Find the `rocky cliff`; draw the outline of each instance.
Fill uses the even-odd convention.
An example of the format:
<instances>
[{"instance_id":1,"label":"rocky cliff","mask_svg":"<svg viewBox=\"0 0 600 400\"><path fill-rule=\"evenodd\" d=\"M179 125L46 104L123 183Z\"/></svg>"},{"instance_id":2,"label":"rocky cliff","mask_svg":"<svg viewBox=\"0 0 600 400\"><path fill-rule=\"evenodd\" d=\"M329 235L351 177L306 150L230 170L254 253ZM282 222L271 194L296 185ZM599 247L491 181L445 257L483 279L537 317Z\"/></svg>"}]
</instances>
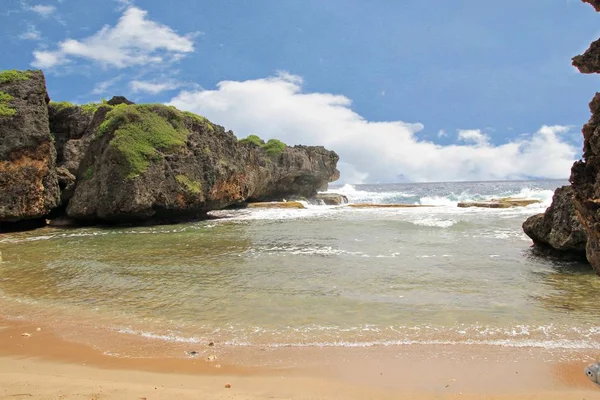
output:
<instances>
[{"instance_id":1,"label":"rocky cliff","mask_svg":"<svg viewBox=\"0 0 600 400\"><path fill-rule=\"evenodd\" d=\"M579 258L585 257L585 250L587 238L585 231L578 218L575 209L573 191L570 186L563 186L555 191L553 198L552 205L547 209L545 213L532 216L523 223L523 230L533 241L536 246L543 250L548 250L552 249L562 252L569 253Z\"/></svg>"},{"instance_id":2,"label":"rocky cliff","mask_svg":"<svg viewBox=\"0 0 600 400\"><path fill-rule=\"evenodd\" d=\"M600 0L581 0L585 3L588 3L592 5L596 10L596 11L600 12Z\"/></svg>"},{"instance_id":3,"label":"rocky cliff","mask_svg":"<svg viewBox=\"0 0 600 400\"><path fill-rule=\"evenodd\" d=\"M288 146L276 140L258 143L238 140L234 134L200 116L163 105L136 105L121 97L115 97L107 102L79 106L64 102L49 102L44 77L40 71L8 71L0 75L0 175L0 222L38 218L65 213L73 219L94 222L144 222L148 220L169 221L184 217L200 217L209 211L249 201L279 200L296 196L309 197L338 178L337 154L322 147Z\"/></svg>"},{"instance_id":4,"label":"rocky cliff","mask_svg":"<svg viewBox=\"0 0 600 400\"><path fill-rule=\"evenodd\" d=\"M59 204L60 193L55 162L56 154L48 123L48 96L46 91L44 75L39 71L3 71L0 76L0 223L13 222L43 217Z\"/></svg>"},{"instance_id":5,"label":"rocky cliff","mask_svg":"<svg viewBox=\"0 0 600 400\"><path fill-rule=\"evenodd\" d=\"M595 97L590 103L591 118L584 126L582 131L584 139L583 152L583 160L575 163L572 168L570 180L573 188L576 212L588 236L586 248L587 258L599 275L600 273L600 93L596 93ZM583 73L600 73L600 40L593 43L584 54L573 58L573 65ZM590 3L596 10L600 12L600 0L586 0L585 2Z\"/></svg>"},{"instance_id":6,"label":"rocky cliff","mask_svg":"<svg viewBox=\"0 0 600 400\"><path fill-rule=\"evenodd\" d=\"M240 143L233 133L199 116L162 105L133 105L121 104L111 108L96 131L78 170L76 190L67 208L68 216L79 220L130 221L153 219L166 220L173 218L202 215L208 211L247 201L270 200L295 195L310 196L340 176L336 166L338 159L336 154L321 147L285 147L273 153L251 143Z\"/></svg>"}]
</instances>

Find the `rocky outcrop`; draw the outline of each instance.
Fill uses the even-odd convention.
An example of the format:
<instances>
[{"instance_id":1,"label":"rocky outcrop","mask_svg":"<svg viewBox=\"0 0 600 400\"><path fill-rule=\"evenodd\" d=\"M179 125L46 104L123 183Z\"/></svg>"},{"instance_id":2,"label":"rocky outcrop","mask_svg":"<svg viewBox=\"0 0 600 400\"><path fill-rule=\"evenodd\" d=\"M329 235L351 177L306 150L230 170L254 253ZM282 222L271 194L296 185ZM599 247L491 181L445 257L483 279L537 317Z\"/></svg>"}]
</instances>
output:
<instances>
[{"instance_id":1,"label":"rocky outcrop","mask_svg":"<svg viewBox=\"0 0 600 400\"><path fill-rule=\"evenodd\" d=\"M73 222L158 222L201 217L209 211L250 202L312 197L327 187L328 182L338 179L337 154L322 147L288 146L277 140L261 141L238 140L234 134L200 116L163 105L136 105L120 95L106 102L76 105L65 102L49 102L42 71L7 71L0 74L0 218L0 222L50 218L61 225Z\"/></svg>"},{"instance_id":2,"label":"rocky outcrop","mask_svg":"<svg viewBox=\"0 0 600 400\"><path fill-rule=\"evenodd\" d=\"M586 253L587 259L600 276L600 93L597 93L589 105L591 113L591 118L582 130L584 139L583 150L583 160L576 162L572 168L570 180L573 188L576 213L586 232L588 238L586 246ZM584 54L573 58L573 65L583 73L600 73L600 39L592 44ZM596 10L600 12L600 0L587 0Z\"/></svg>"},{"instance_id":3,"label":"rocky outcrop","mask_svg":"<svg viewBox=\"0 0 600 400\"><path fill-rule=\"evenodd\" d=\"M333 206L348 204L348 197L342 194L330 193L319 193L312 198L308 199L308 203L320 205L321 204Z\"/></svg>"},{"instance_id":4,"label":"rocky outcrop","mask_svg":"<svg viewBox=\"0 0 600 400\"><path fill-rule=\"evenodd\" d=\"M472 207L485 208L504 208L525 207L534 204L540 203L540 200L530 199L500 198L502 199L495 199L487 201L469 202L460 202L456 205L461 208L468 208Z\"/></svg>"},{"instance_id":5,"label":"rocky outcrop","mask_svg":"<svg viewBox=\"0 0 600 400\"><path fill-rule=\"evenodd\" d=\"M596 73L600 72L600 39L591 44L589 48L581 55L575 56L572 60L572 64L582 73L587 74Z\"/></svg>"},{"instance_id":6,"label":"rocky outcrop","mask_svg":"<svg viewBox=\"0 0 600 400\"><path fill-rule=\"evenodd\" d=\"M49 128L47 104L49 100L46 90L44 75L39 71L6 71L0 74L0 97L1 101L0 126L0 222L13 222L44 217L59 203L60 193L55 165L56 153Z\"/></svg>"},{"instance_id":7,"label":"rocky outcrop","mask_svg":"<svg viewBox=\"0 0 600 400\"><path fill-rule=\"evenodd\" d=\"M532 216L523 223L523 231L533 240L534 245L542 249L550 248L562 252L571 253L579 257L585 257L585 251L587 239L586 233L577 216L574 201L573 189L569 186L563 186L555 191L553 198L552 204L544 213Z\"/></svg>"},{"instance_id":8,"label":"rocky outcrop","mask_svg":"<svg viewBox=\"0 0 600 400\"><path fill-rule=\"evenodd\" d=\"M162 105L130 105L122 104L112 108L96 131L78 170L75 192L67 208L68 217L80 220L119 222L149 220L167 220L185 217L200 217L209 211L248 201L269 201L294 196L313 196L329 182L340 177L336 167L338 155L321 147L294 146L270 151L251 143L240 143L233 134L199 116Z\"/></svg>"},{"instance_id":9,"label":"rocky outcrop","mask_svg":"<svg viewBox=\"0 0 600 400\"><path fill-rule=\"evenodd\" d=\"M594 7L596 11L600 12L600 0L581 0L585 3L588 3Z\"/></svg>"}]
</instances>

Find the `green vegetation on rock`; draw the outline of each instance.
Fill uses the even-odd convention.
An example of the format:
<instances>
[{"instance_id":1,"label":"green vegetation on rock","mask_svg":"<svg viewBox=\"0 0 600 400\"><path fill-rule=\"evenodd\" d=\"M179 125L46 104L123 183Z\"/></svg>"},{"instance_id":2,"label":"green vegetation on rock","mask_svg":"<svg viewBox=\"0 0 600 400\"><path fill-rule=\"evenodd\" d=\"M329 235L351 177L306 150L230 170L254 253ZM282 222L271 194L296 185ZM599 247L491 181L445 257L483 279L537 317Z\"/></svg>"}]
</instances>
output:
<instances>
[{"instance_id":1,"label":"green vegetation on rock","mask_svg":"<svg viewBox=\"0 0 600 400\"><path fill-rule=\"evenodd\" d=\"M93 175L94 175L92 165L85 170L82 178L85 180L89 180L92 179Z\"/></svg>"},{"instance_id":2,"label":"green vegetation on rock","mask_svg":"<svg viewBox=\"0 0 600 400\"><path fill-rule=\"evenodd\" d=\"M81 105L74 104L66 101L57 102L53 101L50 101L50 105L52 106L59 112L69 108L75 108L80 107L82 111L88 114L94 114L101 106L105 106L110 108L114 107L107 103L107 101L103 99L101 102L97 103L93 102Z\"/></svg>"},{"instance_id":3,"label":"green vegetation on rock","mask_svg":"<svg viewBox=\"0 0 600 400\"><path fill-rule=\"evenodd\" d=\"M250 143L254 144L258 146L263 146L265 143L259 136L252 134L247 137L239 140L240 143L244 143L245 144Z\"/></svg>"},{"instance_id":4,"label":"green vegetation on rock","mask_svg":"<svg viewBox=\"0 0 600 400\"><path fill-rule=\"evenodd\" d=\"M266 144L262 146L264 148L268 155L272 156L276 156L282 154L286 146L285 143L281 142L280 140L274 139L270 139Z\"/></svg>"},{"instance_id":5,"label":"green vegetation on rock","mask_svg":"<svg viewBox=\"0 0 600 400\"><path fill-rule=\"evenodd\" d=\"M10 102L13 98L14 97L7 93L6 92L0 91L0 117L10 117L16 114L16 109L10 106L9 104Z\"/></svg>"},{"instance_id":6,"label":"green vegetation on rock","mask_svg":"<svg viewBox=\"0 0 600 400\"><path fill-rule=\"evenodd\" d=\"M197 181L194 181L188 178L187 176L183 175L178 175L177 174L176 179L179 183L184 185L188 191L194 194L200 194L201 192L201 182Z\"/></svg>"},{"instance_id":7,"label":"green vegetation on rock","mask_svg":"<svg viewBox=\"0 0 600 400\"><path fill-rule=\"evenodd\" d=\"M99 128L98 135L109 133L113 134L109 147L116 152L120 174L127 179L131 179L146 171L151 162L161 159L161 152L171 152L184 145L189 133L183 124L183 114L178 110L162 105L129 105L121 104L116 106L107 114L106 119Z\"/></svg>"},{"instance_id":8,"label":"green vegetation on rock","mask_svg":"<svg viewBox=\"0 0 600 400\"><path fill-rule=\"evenodd\" d=\"M285 150L286 144L279 140L275 139L271 139L265 143L259 136L252 134L245 138L238 141L241 143L246 144L250 143L260 147L264 149L268 155L273 156L280 155Z\"/></svg>"},{"instance_id":9,"label":"green vegetation on rock","mask_svg":"<svg viewBox=\"0 0 600 400\"><path fill-rule=\"evenodd\" d=\"M16 81L20 81L29 80L31 76L29 71L19 71L14 69L12 70L6 70L0 72L0 83L8 83Z\"/></svg>"},{"instance_id":10,"label":"green vegetation on rock","mask_svg":"<svg viewBox=\"0 0 600 400\"><path fill-rule=\"evenodd\" d=\"M66 109L78 107L78 106L72 103L65 101L55 102L57 101L50 101L49 105L53 107L55 110L59 112Z\"/></svg>"}]
</instances>

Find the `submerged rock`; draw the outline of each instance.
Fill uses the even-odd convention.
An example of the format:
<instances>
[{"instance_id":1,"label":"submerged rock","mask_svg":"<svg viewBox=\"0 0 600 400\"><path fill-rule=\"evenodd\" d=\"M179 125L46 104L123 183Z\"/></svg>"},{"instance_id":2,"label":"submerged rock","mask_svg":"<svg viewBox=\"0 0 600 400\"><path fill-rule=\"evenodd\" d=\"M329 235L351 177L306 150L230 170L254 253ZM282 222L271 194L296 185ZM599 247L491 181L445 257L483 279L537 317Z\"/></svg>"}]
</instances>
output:
<instances>
[{"instance_id":1,"label":"submerged rock","mask_svg":"<svg viewBox=\"0 0 600 400\"><path fill-rule=\"evenodd\" d=\"M303 209L306 207L302 203L294 201L287 202L262 202L248 203L246 208L265 208L270 209L274 208L297 209Z\"/></svg>"},{"instance_id":2,"label":"submerged rock","mask_svg":"<svg viewBox=\"0 0 600 400\"><path fill-rule=\"evenodd\" d=\"M486 208L502 208L525 207L534 204L542 203L541 201L532 199L524 199L505 198L501 199L494 199L489 201L469 202L461 202L456 206L463 208L475 207Z\"/></svg>"},{"instance_id":3,"label":"submerged rock","mask_svg":"<svg viewBox=\"0 0 600 400\"><path fill-rule=\"evenodd\" d=\"M543 248L548 247L563 252L568 252L578 256L585 256L585 250L587 239L586 233L577 216L574 202L573 191L570 186L563 186L555 191L553 198L552 205L547 209L545 213L532 216L523 223L523 230L533 241L535 246Z\"/></svg>"},{"instance_id":4,"label":"submerged rock","mask_svg":"<svg viewBox=\"0 0 600 400\"><path fill-rule=\"evenodd\" d=\"M355 208L408 208L431 207L435 207L437 206L431 205L426 205L404 204L383 204L359 203L355 203L353 204L349 204L348 207Z\"/></svg>"},{"instance_id":5,"label":"submerged rock","mask_svg":"<svg viewBox=\"0 0 600 400\"><path fill-rule=\"evenodd\" d=\"M348 204L348 197L342 194L330 193L319 193L308 200L309 203L319 205L319 204L330 205L339 205Z\"/></svg>"},{"instance_id":6,"label":"submerged rock","mask_svg":"<svg viewBox=\"0 0 600 400\"><path fill-rule=\"evenodd\" d=\"M47 104L49 100L45 84L45 78L41 71L4 71L0 76L0 222L13 222L30 219L42 218L58 205L60 200L60 193L55 165L56 153L48 124L48 111Z\"/></svg>"}]
</instances>

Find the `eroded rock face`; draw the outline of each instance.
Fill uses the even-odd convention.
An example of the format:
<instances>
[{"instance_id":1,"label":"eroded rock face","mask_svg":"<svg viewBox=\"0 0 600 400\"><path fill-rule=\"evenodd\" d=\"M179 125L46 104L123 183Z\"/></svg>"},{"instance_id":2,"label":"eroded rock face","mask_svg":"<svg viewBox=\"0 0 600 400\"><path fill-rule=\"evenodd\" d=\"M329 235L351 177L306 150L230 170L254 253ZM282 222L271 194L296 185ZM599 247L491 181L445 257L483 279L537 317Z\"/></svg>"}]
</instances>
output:
<instances>
[{"instance_id":1,"label":"eroded rock face","mask_svg":"<svg viewBox=\"0 0 600 400\"><path fill-rule=\"evenodd\" d=\"M251 200L275 200L291 195L311 196L340 176L336 166L338 158L336 154L321 147L287 147L277 154L269 154L259 146L239 143L233 133L198 116L160 105L130 105L122 104L113 108L100 129L94 134L77 173L77 186L67 209L68 216L80 220L123 222L155 219L161 221L186 217L202 217L206 212Z\"/></svg>"},{"instance_id":2,"label":"eroded rock face","mask_svg":"<svg viewBox=\"0 0 600 400\"><path fill-rule=\"evenodd\" d=\"M596 73L600 72L600 39L591 44L589 48L584 52L584 54L573 57L572 63L580 72L585 74Z\"/></svg>"},{"instance_id":3,"label":"eroded rock face","mask_svg":"<svg viewBox=\"0 0 600 400\"><path fill-rule=\"evenodd\" d=\"M575 205L580 220L585 229L588 236L587 249L587 258L597 272L600 273L600 177L600 94L598 92L590 104L592 116L588 123L583 127L584 145L583 161L578 161L573 165L570 178L575 196Z\"/></svg>"},{"instance_id":4,"label":"eroded rock face","mask_svg":"<svg viewBox=\"0 0 600 400\"><path fill-rule=\"evenodd\" d=\"M573 189L569 186L563 186L555 191L553 198L552 205L547 209L545 213L532 216L523 223L523 230L533 241L536 246L543 247L550 247L558 251L574 253L574 255L585 257L585 251L587 239L586 233L577 216L574 201Z\"/></svg>"},{"instance_id":5,"label":"eroded rock face","mask_svg":"<svg viewBox=\"0 0 600 400\"><path fill-rule=\"evenodd\" d=\"M586 246L586 255L588 260L600 276L600 93L597 93L589 105L591 113L591 118L582 130L584 138L583 153L583 160L575 163L572 168L570 180L574 191L575 206L578 217L584 228L588 238ZM592 44L584 54L573 58L573 65L583 73L600 73L600 39ZM600 0L585 0L585 2L590 3L596 10L600 12Z\"/></svg>"},{"instance_id":6,"label":"eroded rock face","mask_svg":"<svg viewBox=\"0 0 600 400\"><path fill-rule=\"evenodd\" d=\"M581 0L585 3L588 3L594 7L596 11L600 12L600 0Z\"/></svg>"},{"instance_id":7,"label":"eroded rock face","mask_svg":"<svg viewBox=\"0 0 600 400\"><path fill-rule=\"evenodd\" d=\"M46 90L44 74L40 71L28 71L19 73L15 79L0 84L0 90L12 97L8 105L14 110L14 115L0 117L0 222L12 222L43 217L59 204L60 193L55 166L56 154L49 128L47 104L49 100Z\"/></svg>"}]
</instances>

